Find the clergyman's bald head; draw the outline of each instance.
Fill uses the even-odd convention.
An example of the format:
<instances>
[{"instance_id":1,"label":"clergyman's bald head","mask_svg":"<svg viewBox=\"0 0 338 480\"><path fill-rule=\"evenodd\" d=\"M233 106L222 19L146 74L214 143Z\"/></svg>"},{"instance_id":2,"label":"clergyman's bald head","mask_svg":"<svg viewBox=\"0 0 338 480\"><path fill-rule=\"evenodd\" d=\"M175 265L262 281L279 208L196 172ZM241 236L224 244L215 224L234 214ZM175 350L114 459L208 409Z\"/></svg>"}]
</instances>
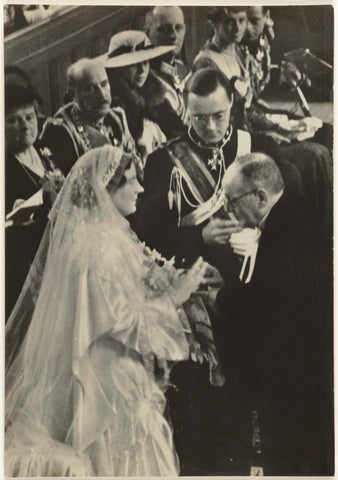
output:
<instances>
[{"instance_id":1,"label":"clergyman's bald head","mask_svg":"<svg viewBox=\"0 0 338 480\"><path fill-rule=\"evenodd\" d=\"M227 208L233 212L236 218L240 221L242 225L251 228L259 226L269 214L272 208L279 199L283 192L284 186L284 182L278 167L272 158L265 154L261 153L251 153L235 160L229 167L225 173L223 179L223 186L227 201Z\"/></svg>"},{"instance_id":2,"label":"clergyman's bald head","mask_svg":"<svg viewBox=\"0 0 338 480\"><path fill-rule=\"evenodd\" d=\"M284 182L280 171L276 163L269 155L258 152L254 152L240 157L234 162L235 166L238 165L238 172L242 177L245 183L258 187L262 187L269 191L272 194L276 194L283 190L284 186Z\"/></svg>"}]
</instances>

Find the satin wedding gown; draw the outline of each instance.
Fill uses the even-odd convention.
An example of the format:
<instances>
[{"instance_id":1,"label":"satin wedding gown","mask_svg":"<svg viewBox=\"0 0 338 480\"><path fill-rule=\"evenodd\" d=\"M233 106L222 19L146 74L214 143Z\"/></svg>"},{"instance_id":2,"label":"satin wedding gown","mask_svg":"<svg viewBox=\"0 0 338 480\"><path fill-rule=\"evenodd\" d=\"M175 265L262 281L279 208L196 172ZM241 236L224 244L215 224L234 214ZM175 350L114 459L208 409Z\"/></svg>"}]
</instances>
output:
<instances>
[{"instance_id":1,"label":"satin wedding gown","mask_svg":"<svg viewBox=\"0 0 338 480\"><path fill-rule=\"evenodd\" d=\"M126 221L115 208L105 187L119 168L121 153L110 146L86 153L72 169L51 213L48 234L48 246L42 245L39 253L48 251L45 261L37 256L6 331L6 340L13 343L12 335L17 335L25 312L33 311L25 337L6 369L6 397L5 474L10 476L178 476L178 464L170 427L164 416L165 402L164 391L167 363L187 359L189 354L188 336L189 328L182 310L176 309L169 294L175 269L167 262L160 266L156 255L139 242Z\"/></svg>"}]
</instances>

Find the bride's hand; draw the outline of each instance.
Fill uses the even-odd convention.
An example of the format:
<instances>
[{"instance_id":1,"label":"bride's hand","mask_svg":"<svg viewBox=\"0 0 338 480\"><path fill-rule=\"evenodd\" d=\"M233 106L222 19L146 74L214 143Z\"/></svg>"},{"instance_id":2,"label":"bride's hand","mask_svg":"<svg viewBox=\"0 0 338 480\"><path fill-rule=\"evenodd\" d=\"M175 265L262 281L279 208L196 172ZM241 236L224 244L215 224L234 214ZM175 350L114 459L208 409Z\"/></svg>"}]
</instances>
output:
<instances>
[{"instance_id":1,"label":"bride's hand","mask_svg":"<svg viewBox=\"0 0 338 480\"><path fill-rule=\"evenodd\" d=\"M191 268L176 279L173 284L172 287L171 297L176 307L178 307L188 300L191 294L198 289L199 285L203 282L208 266L208 265L200 256Z\"/></svg>"}]
</instances>

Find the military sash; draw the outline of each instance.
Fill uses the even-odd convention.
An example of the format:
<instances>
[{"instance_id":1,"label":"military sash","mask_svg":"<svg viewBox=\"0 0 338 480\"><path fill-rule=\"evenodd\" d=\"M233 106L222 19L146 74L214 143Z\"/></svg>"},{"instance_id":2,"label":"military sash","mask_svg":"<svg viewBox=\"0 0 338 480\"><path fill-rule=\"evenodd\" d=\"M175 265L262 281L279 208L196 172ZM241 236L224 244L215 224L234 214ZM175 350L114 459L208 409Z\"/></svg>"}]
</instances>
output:
<instances>
[{"instance_id":1,"label":"military sash","mask_svg":"<svg viewBox=\"0 0 338 480\"><path fill-rule=\"evenodd\" d=\"M201 158L198 152L188 140L169 143L166 148L174 167L172 171L168 195L169 208L172 209L174 201L178 211L178 222L179 226L196 226L202 223L209 218L215 213L224 205L225 195L222 186L222 181L225 170L224 161L220 168L224 170L220 172L220 176L217 182L214 179L205 163ZM238 138L236 158L251 152L251 138L249 133L238 129ZM193 210L181 219L181 203L182 195L186 202ZM188 191L183 187L182 179L184 179ZM219 151L222 153L222 146Z\"/></svg>"}]
</instances>

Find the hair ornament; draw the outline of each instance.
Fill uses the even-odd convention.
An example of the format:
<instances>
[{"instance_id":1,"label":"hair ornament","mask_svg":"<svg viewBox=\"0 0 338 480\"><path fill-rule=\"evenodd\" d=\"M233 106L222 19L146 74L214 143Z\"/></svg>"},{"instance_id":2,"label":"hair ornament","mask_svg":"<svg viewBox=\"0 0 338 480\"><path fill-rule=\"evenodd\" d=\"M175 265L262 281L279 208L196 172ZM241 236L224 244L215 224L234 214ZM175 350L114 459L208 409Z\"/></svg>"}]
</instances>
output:
<instances>
[{"instance_id":1,"label":"hair ornament","mask_svg":"<svg viewBox=\"0 0 338 480\"><path fill-rule=\"evenodd\" d=\"M115 159L114 159L110 165L109 166L107 171L103 177L102 181L105 188L107 186L114 175L119 165L120 161Z\"/></svg>"}]
</instances>

